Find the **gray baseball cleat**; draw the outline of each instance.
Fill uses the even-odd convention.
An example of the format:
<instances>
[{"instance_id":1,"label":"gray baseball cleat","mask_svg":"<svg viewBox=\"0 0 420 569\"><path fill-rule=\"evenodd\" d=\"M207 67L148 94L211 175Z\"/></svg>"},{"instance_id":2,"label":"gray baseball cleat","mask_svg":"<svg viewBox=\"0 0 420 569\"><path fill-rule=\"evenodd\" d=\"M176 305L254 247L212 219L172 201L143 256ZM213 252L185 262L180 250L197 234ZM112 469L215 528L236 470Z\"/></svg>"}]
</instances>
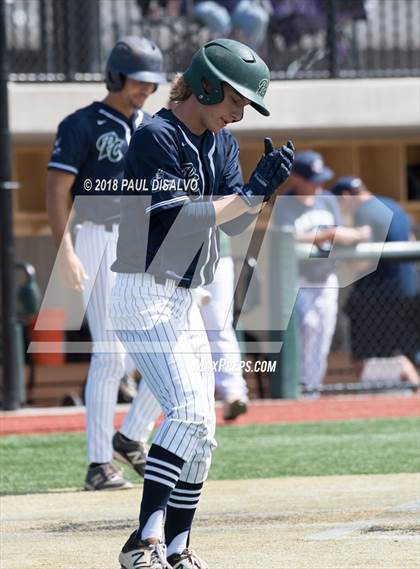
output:
<instances>
[{"instance_id":1,"label":"gray baseball cleat","mask_svg":"<svg viewBox=\"0 0 420 569\"><path fill-rule=\"evenodd\" d=\"M123 478L122 471L111 463L104 463L106 464L101 464L95 467L89 467L86 477L84 489L90 491L96 491L115 490L128 489L133 487L133 484Z\"/></svg>"},{"instance_id":2,"label":"gray baseball cleat","mask_svg":"<svg viewBox=\"0 0 420 569\"><path fill-rule=\"evenodd\" d=\"M228 421L232 421L242 414L246 413L248 410L248 400L243 397L229 397L224 400L223 405L223 416L224 420Z\"/></svg>"},{"instance_id":3,"label":"gray baseball cleat","mask_svg":"<svg viewBox=\"0 0 420 569\"><path fill-rule=\"evenodd\" d=\"M168 559L168 563L172 569L209 569L208 564L197 555L192 549L187 548L180 554L176 553L172 555Z\"/></svg>"},{"instance_id":4,"label":"gray baseball cleat","mask_svg":"<svg viewBox=\"0 0 420 569\"><path fill-rule=\"evenodd\" d=\"M125 438L121 433L116 432L112 441L114 452L113 454L115 459L130 466L143 478L146 465L147 456L149 449L148 445L142 442L133 441Z\"/></svg>"},{"instance_id":5,"label":"gray baseball cleat","mask_svg":"<svg viewBox=\"0 0 420 569\"><path fill-rule=\"evenodd\" d=\"M157 540L150 539L143 541L137 538L137 533L135 530L130 536L120 552L118 559L121 565L121 569L172 569L166 559L166 546Z\"/></svg>"}]
</instances>

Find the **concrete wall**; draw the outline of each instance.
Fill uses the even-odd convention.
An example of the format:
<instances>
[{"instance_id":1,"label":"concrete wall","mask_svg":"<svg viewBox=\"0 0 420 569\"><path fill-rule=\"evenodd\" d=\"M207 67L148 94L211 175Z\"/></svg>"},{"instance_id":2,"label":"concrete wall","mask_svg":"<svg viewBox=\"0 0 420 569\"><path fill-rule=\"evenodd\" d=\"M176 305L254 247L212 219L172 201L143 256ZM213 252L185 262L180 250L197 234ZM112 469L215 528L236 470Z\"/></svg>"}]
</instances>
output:
<instances>
[{"instance_id":1,"label":"concrete wall","mask_svg":"<svg viewBox=\"0 0 420 569\"><path fill-rule=\"evenodd\" d=\"M418 134L420 122L420 78L400 78L396 79L378 79L272 82L265 100L272 115L267 120L248 107L243 122L231 126L233 132L252 138L259 138L267 132L273 132L320 138L341 135L354 136L378 134L402 136L412 134ZM33 84L13 83L9 85L10 109L10 124L13 137L17 141L50 138L62 118L74 110L95 100L101 100L107 93L102 84ZM166 104L169 86L160 88L147 102L145 110L153 113Z\"/></svg>"}]
</instances>

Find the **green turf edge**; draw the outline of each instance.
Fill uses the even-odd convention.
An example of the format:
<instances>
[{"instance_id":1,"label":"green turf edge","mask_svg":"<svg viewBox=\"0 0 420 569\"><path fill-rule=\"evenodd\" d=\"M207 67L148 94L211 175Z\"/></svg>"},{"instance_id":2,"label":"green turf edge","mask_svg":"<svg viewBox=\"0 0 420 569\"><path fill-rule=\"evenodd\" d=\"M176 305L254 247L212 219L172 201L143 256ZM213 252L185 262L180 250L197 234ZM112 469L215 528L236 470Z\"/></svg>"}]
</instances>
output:
<instances>
[{"instance_id":1,"label":"green turf edge","mask_svg":"<svg viewBox=\"0 0 420 569\"><path fill-rule=\"evenodd\" d=\"M288 476L315 476L361 474L381 474L420 471L420 418L394 418L344 421L328 421L313 423L254 425L237 426L231 425L218 428L216 436L219 446L215 453L209 478L213 480L264 478ZM7 494L45 492L62 489L82 489L86 470L85 447L85 435L79 434L8 436L0 438L0 493ZM125 466L125 477L135 483L142 483L135 473Z\"/></svg>"}]
</instances>

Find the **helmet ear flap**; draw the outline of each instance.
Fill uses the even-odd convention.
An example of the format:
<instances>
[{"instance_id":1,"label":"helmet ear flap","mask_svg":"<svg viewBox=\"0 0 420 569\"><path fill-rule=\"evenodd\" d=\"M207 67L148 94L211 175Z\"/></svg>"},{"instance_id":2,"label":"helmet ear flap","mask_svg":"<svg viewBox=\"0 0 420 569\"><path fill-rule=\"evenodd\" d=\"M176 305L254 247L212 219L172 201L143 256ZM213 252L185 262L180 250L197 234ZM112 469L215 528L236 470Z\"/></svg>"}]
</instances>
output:
<instances>
[{"instance_id":1,"label":"helmet ear flap","mask_svg":"<svg viewBox=\"0 0 420 569\"><path fill-rule=\"evenodd\" d=\"M201 85L200 92L197 97L200 103L208 105L215 104L222 102L224 97L223 86L222 82L215 78L214 77L212 81L210 78L203 75L201 78Z\"/></svg>"},{"instance_id":2,"label":"helmet ear flap","mask_svg":"<svg viewBox=\"0 0 420 569\"><path fill-rule=\"evenodd\" d=\"M115 72L110 69L106 70L106 81L105 79L107 89L111 92L117 92L123 89L125 82L126 78L122 73Z\"/></svg>"},{"instance_id":3,"label":"helmet ear flap","mask_svg":"<svg viewBox=\"0 0 420 569\"><path fill-rule=\"evenodd\" d=\"M119 80L119 84L120 86L119 90L122 90L125 85L126 81L126 78L124 74L118 73Z\"/></svg>"},{"instance_id":4,"label":"helmet ear flap","mask_svg":"<svg viewBox=\"0 0 420 569\"><path fill-rule=\"evenodd\" d=\"M206 95L210 96L211 97L213 89L211 84L206 77L202 77L201 81L202 89Z\"/></svg>"}]
</instances>

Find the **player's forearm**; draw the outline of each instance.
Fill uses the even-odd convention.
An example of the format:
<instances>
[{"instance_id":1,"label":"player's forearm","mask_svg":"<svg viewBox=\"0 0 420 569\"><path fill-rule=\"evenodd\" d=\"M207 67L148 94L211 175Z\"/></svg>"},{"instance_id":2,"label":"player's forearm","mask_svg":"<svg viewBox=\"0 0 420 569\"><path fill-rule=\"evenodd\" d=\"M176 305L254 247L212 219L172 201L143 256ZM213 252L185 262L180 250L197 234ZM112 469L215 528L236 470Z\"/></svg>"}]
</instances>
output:
<instances>
[{"instance_id":1,"label":"player's forearm","mask_svg":"<svg viewBox=\"0 0 420 569\"><path fill-rule=\"evenodd\" d=\"M366 239L366 236L360 228L338 227L337 226L335 234L334 241L335 245L349 246L354 245Z\"/></svg>"},{"instance_id":2,"label":"player's forearm","mask_svg":"<svg viewBox=\"0 0 420 569\"><path fill-rule=\"evenodd\" d=\"M317 233L311 232L302 232L295 235L296 240L303 243L312 243L319 245L327 241L334 242L335 245L344 246L349 246L354 245L359 242L365 240L369 237L369 232L367 232L365 227L359 228L351 228L340 226L336 227L331 227L324 229L318 229Z\"/></svg>"},{"instance_id":3,"label":"player's forearm","mask_svg":"<svg viewBox=\"0 0 420 569\"><path fill-rule=\"evenodd\" d=\"M258 213L262 209L260 205L251 209L238 195L232 195L221 198L218 201L188 202L182 206L174 219L173 210L169 209L160 213L160 222L169 229L175 224L177 237L185 237L196 233L200 233L206 228L210 228L216 225L222 225L242 216L246 217L251 213L249 221L245 219L244 228L255 218L252 214ZM242 232L236 231L235 234Z\"/></svg>"},{"instance_id":4,"label":"player's forearm","mask_svg":"<svg viewBox=\"0 0 420 569\"><path fill-rule=\"evenodd\" d=\"M320 244L324 242L332 239L334 235L328 230L320 230L315 233L313 231L309 232L297 232L295 235L295 240L301 243Z\"/></svg>"},{"instance_id":5,"label":"player's forearm","mask_svg":"<svg viewBox=\"0 0 420 569\"><path fill-rule=\"evenodd\" d=\"M69 217L69 197L71 189L75 179L75 175L58 170L49 170L47 175L46 194L46 205L49 222L52 231L53 239L57 249L61 246L63 252L73 253L74 251L70 235L67 228Z\"/></svg>"},{"instance_id":6,"label":"player's forearm","mask_svg":"<svg viewBox=\"0 0 420 569\"><path fill-rule=\"evenodd\" d=\"M213 202L213 204L215 211L215 215L216 225L222 225L247 213L253 214L258 213L261 209L262 203L252 208L250 208L242 198L236 194L221 198Z\"/></svg>"},{"instance_id":7,"label":"player's forearm","mask_svg":"<svg viewBox=\"0 0 420 569\"><path fill-rule=\"evenodd\" d=\"M67 228L69 214L66 201L61 194L47 189L47 194L46 203L48 218L52 233L54 243L58 249L62 244L64 251L73 252L73 247L70 234Z\"/></svg>"}]
</instances>

